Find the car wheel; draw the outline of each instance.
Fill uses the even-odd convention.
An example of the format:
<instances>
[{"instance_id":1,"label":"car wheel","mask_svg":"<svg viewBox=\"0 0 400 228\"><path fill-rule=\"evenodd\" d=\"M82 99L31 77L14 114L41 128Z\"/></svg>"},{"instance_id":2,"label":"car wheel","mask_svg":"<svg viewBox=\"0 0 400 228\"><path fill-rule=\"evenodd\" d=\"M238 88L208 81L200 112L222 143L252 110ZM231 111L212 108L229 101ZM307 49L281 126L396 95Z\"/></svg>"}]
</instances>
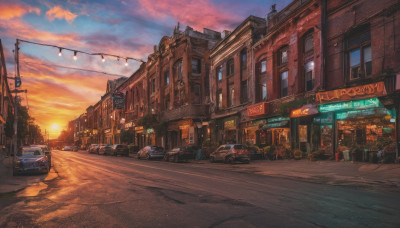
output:
<instances>
[{"instance_id":1,"label":"car wheel","mask_svg":"<svg viewBox=\"0 0 400 228\"><path fill-rule=\"evenodd\" d=\"M150 156L151 155L147 154L145 159L148 160L150 160Z\"/></svg>"},{"instance_id":2,"label":"car wheel","mask_svg":"<svg viewBox=\"0 0 400 228\"><path fill-rule=\"evenodd\" d=\"M179 160L178 155L174 155L173 160L173 162L177 163Z\"/></svg>"},{"instance_id":3,"label":"car wheel","mask_svg":"<svg viewBox=\"0 0 400 228\"><path fill-rule=\"evenodd\" d=\"M229 157L227 160L227 163L232 164L236 163L235 162L235 161L233 157Z\"/></svg>"},{"instance_id":4,"label":"car wheel","mask_svg":"<svg viewBox=\"0 0 400 228\"><path fill-rule=\"evenodd\" d=\"M213 163L215 162L215 158L213 157L214 156L210 157L210 162Z\"/></svg>"}]
</instances>

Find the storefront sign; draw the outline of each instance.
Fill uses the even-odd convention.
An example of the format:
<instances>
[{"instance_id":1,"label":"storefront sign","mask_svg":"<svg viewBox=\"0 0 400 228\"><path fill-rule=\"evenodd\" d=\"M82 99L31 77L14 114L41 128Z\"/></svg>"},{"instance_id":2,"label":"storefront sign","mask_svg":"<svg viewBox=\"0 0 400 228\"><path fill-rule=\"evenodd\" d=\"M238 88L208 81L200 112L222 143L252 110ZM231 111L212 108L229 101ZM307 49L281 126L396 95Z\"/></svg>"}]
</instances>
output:
<instances>
[{"instance_id":1,"label":"storefront sign","mask_svg":"<svg viewBox=\"0 0 400 228\"><path fill-rule=\"evenodd\" d=\"M284 121L288 121L291 119L287 117L275 117L273 118L269 118L267 122L269 123L278 122Z\"/></svg>"},{"instance_id":2,"label":"storefront sign","mask_svg":"<svg viewBox=\"0 0 400 228\"><path fill-rule=\"evenodd\" d=\"M376 82L378 83L374 83L366 85L349 88L323 92L318 92L316 95L316 100L321 103L332 102L342 101L347 100L364 99L362 98L376 97L386 95L386 92L384 82Z\"/></svg>"},{"instance_id":3,"label":"storefront sign","mask_svg":"<svg viewBox=\"0 0 400 228\"><path fill-rule=\"evenodd\" d=\"M104 132L106 134L111 132L111 129L105 129Z\"/></svg>"},{"instance_id":4,"label":"storefront sign","mask_svg":"<svg viewBox=\"0 0 400 228\"><path fill-rule=\"evenodd\" d=\"M380 115L383 116L388 114L388 112L386 108L372 108L374 109L358 110L353 110L342 112L336 113L336 118L337 120L341 120L353 117L362 116Z\"/></svg>"},{"instance_id":5,"label":"storefront sign","mask_svg":"<svg viewBox=\"0 0 400 228\"><path fill-rule=\"evenodd\" d=\"M134 128L136 133L140 133L144 132L144 127L143 126L139 126Z\"/></svg>"},{"instance_id":6,"label":"storefront sign","mask_svg":"<svg viewBox=\"0 0 400 228\"><path fill-rule=\"evenodd\" d=\"M119 91L112 93L113 107L115 109L123 109L124 107L125 102L124 99L124 94L121 92L117 92Z\"/></svg>"},{"instance_id":7,"label":"storefront sign","mask_svg":"<svg viewBox=\"0 0 400 228\"><path fill-rule=\"evenodd\" d=\"M329 125L333 123L333 114L331 113L321 113L319 116L314 118L314 123L317 124L325 125Z\"/></svg>"},{"instance_id":8,"label":"storefront sign","mask_svg":"<svg viewBox=\"0 0 400 228\"><path fill-rule=\"evenodd\" d=\"M251 126L256 126L263 125L267 122L266 121L265 119L261 120L252 121Z\"/></svg>"},{"instance_id":9,"label":"storefront sign","mask_svg":"<svg viewBox=\"0 0 400 228\"><path fill-rule=\"evenodd\" d=\"M184 130L182 129L187 129L191 126L189 125L182 125L178 127L180 128L178 129Z\"/></svg>"},{"instance_id":10,"label":"storefront sign","mask_svg":"<svg viewBox=\"0 0 400 228\"><path fill-rule=\"evenodd\" d=\"M264 125L263 129L278 128L282 127L286 127L288 125L289 121L287 120L285 121L277 122L273 123L269 123L265 125Z\"/></svg>"},{"instance_id":11,"label":"storefront sign","mask_svg":"<svg viewBox=\"0 0 400 228\"><path fill-rule=\"evenodd\" d=\"M224 129L234 129L236 127L234 118L233 120L229 120L224 122Z\"/></svg>"},{"instance_id":12,"label":"storefront sign","mask_svg":"<svg viewBox=\"0 0 400 228\"><path fill-rule=\"evenodd\" d=\"M290 115L291 118L297 118L299 117L311 115L318 114L318 108L316 106L312 105L313 106L309 105L308 104L308 108L307 106L303 106L303 107L292 111Z\"/></svg>"},{"instance_id":13,"label":"storefront sign","mask_svg":"<svg viewBox=\"0 0 400 228\"><path fill-rule=\"evenodd\" d=\"M152 128L150 128L146 130L147 134L149 134L154 133L154 129Z\"/></svg>"},{"instance_id":14,"label":"storefront sign","mask_svg":"<svg viewBox=\"0 0 400 228\"><path fill-rule=\"evenodd\" d=\"M130 122L125 124L125 128L130 128L134 126L133 122Z\"/></svg>"},{"instance_id":15,"label":"storefront sign","mask_svg":"<svg viewBox=\"0 0 400 228\"><path fill-rule=\"evenodd\" d=\"M247 108L248 114L249 117L253 116L257 116L267 114L269 110L268 107L268 103L264 102L263 102L261 103L260 103L250 106Z\"/></svg>"},{"instance_id":16,"label":"storefront sign","mask_svg":"<svg viewBox=\"0 0 400 228\"><path fill-rule=\"evenodd\" d=\"M368 99L362 100L343 102L331 104L324 104L319 106L319 111L322 112L329 112L342 110L349 109L359 109L370 108L381 107L381 105L378 98L372 98Z\"/></svg>"}]
</instances>

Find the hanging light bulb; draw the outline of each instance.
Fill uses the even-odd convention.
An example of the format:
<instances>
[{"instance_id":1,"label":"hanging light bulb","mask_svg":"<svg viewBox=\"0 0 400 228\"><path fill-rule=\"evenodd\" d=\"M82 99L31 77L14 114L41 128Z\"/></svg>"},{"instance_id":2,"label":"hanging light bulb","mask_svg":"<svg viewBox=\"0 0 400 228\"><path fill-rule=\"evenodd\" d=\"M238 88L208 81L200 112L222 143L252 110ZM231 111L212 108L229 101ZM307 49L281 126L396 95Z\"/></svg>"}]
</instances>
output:
<instances>
[{"instance_id":1,"label":"hanging light bulb","mask_svg":"<svg viewBox=\"0 0 400 228\"><path fill-rule=\"evenodd\" d=\"M101 55L102 59L102 62L105 62L105 59L103 55Z\"/></svg>"},{"instance_id":2,"label":"hanging light bulb","mask_svg":"<svg viewBox=\"0 0 400 228\"><path fill-rule=\"evenodd\" d=\"M59 48L59 52L58 55L61 56L62 56L62 48Z\"/></svg>"},{"instance_id":3,"label":"hanging light bulb","mask_svg":"<svg viewBox=\"0 0 400 228\"><path fill-rule=\"evenodd\" d=\"M125 66L128 66L128 59L126 59Z\"/></svg>"},{"instance_id":4,"label":"hanging light bulb","mask_svg":"<svg viewBox=\"0 0 400 228\"><path fill-rule=\"evenodd\" d=\"M73 58L76 62L77 58L77 51L74 51L74 56Z\"/></svg>"}]
</instances>

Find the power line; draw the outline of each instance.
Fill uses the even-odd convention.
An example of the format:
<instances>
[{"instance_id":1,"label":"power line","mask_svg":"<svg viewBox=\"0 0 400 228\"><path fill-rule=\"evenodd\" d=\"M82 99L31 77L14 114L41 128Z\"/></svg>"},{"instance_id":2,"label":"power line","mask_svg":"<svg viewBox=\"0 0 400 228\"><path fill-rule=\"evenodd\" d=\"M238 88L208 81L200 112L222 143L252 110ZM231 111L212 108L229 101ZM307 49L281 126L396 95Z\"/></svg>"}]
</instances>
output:
<instances>
[{"instance_id":1,"label":"power line","mask_svg":"<svg viewBox=\"0 0 400 228\"><path fill-rule=\"evenodd\" d=\"M17 42L23 42L38 45L43 46L54 47L59 49L59 55L61 54L62 50L67 50L73 52L74 52L74 58L75 58L77 53L81 53L94 56L101 56L103 60L104 58L104 56L108 56L117 58L118 59L125 59L127 64L128 59L129 60L134 60L139 62L144 63L144 61L140 59L132 57L121 56L112 54L102 53L91 53L75 49L68 48L50 44L41 43L30 41L25 40L17 39Z\"/></svg>"},{"instance_id":2,"label":"power line","mask_svg":"<svg viewBox=\"0 0 400 228\"><path fill-rule=\"evenodd\" d=\"M66 69L77 70L89 72L102 74L110 76L121 77L128 77L124 75L115 74L112 74L105 72L98 71L94 70L90 70L81 68L69 67L55 64L51 64L37 63L33 62L23 61L25 64L30 65L40 65L54 67L62 68Z\"/></svg>"}]
</instances>

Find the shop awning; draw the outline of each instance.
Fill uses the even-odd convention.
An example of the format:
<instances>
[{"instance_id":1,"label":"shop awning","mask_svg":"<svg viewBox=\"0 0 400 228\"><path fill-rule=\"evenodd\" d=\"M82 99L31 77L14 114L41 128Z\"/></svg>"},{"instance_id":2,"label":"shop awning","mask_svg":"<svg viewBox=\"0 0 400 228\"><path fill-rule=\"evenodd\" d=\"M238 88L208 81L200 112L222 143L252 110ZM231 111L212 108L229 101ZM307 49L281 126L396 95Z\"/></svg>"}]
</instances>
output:
<instances>
[{"instance_id":1,"label":"shop awning","mask_svg":"<svg viewBox=\"0 0 400 228\"><path fill-rule=\"evenodd\" d=\"M287 120L278 122L270 123L266 124L261 128L265 130L266 129L277 128L288 127L289 123L289 121Z\"/></svg>"}]
</instances>

